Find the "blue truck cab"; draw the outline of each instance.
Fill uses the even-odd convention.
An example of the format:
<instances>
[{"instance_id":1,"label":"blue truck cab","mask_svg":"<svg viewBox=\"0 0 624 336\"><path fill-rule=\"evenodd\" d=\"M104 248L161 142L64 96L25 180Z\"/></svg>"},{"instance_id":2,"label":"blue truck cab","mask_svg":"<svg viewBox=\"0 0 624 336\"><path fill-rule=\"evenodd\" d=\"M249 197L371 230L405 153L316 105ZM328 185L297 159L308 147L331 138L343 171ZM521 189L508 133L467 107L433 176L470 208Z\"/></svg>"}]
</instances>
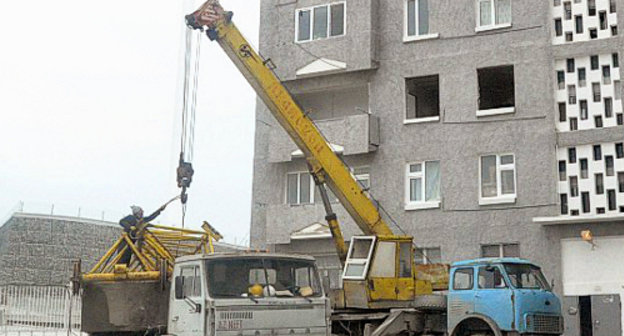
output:
<instances>
[{"instance_id":1,"label":"blue truck cab","mask_svg":"<svg viewBox=\"0 0 624 336\"><path fill-rule=\"evenodd\" d=\"M529 261L516 258L486 258L463 261L452 264L448 296L448 310L447 314L449 335L454 336L487 335L499 336L506 335L561 335L563 331L563 318L561 314L561 303L557 296L552 292L551 287L541 271L540 267Z\"/></svg>"}]
</instances>

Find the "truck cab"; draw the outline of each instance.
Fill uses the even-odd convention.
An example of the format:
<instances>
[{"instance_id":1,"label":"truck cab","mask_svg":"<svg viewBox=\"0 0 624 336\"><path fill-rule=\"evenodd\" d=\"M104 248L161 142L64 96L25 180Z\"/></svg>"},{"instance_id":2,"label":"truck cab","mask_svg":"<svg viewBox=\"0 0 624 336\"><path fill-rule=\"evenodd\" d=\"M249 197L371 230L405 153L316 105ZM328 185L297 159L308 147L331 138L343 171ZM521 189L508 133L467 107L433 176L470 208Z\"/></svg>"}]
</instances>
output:
<instances>
[{"instance_id":1,"label":"truck cab","mask_svg":"<svg viewBox=\"0 0 624 336\"><path fill-rule=\"evenodd\" d=\"M174 271L172 289L170 293L168 323L168 334L184 336L241 335L284 335L289 334L330 335L330 306L321 284L315 261L313 257L284 255L269 253L236 253L188 256L177 259Z\"/></svg>"},{"instance_id":2,"label":"truck cab","mask_svg":"<svg viewBox=\"0 0 624 336\"><path fill-rule=\"evenodd\" d=\"M560 301L552 291L551 287L538 266L528 261L516 258L488 258L463 261L452 264L448 298L448 329L452 336L472 335L476 331L476 335L561 335L563 331L563 320Z\"/></svg>"}]
</instances>

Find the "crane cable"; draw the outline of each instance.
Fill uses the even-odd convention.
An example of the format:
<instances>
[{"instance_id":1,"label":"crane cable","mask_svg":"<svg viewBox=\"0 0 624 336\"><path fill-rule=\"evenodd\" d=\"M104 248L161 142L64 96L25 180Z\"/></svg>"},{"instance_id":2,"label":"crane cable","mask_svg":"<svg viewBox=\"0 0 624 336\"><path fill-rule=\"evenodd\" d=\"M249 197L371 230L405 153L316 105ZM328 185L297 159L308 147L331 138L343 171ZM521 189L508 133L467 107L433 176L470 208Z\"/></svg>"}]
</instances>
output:
<instances>
[{"instance_id":1,"label":"crane cable","mask_svg":"<svg viewBox=\"0 0 624 336\"><path fill-rule=\"evenodd\" d=\"M182 123L180 149L179 165L177 169L177 179L178 187L182 189L180 197L182 205L182 226L184 229L185 224L187 197L186 191L190 186L194 171L191 163L193 159L195 135L196 106L198 85L199 65L201 53L200 45L201 39L201 34L196 33L190 29L186 29L185 34L185 55L183 92L182 115ZM195 41L193 41L193 35L195 35Z\"/></svg>"}]
</instances>

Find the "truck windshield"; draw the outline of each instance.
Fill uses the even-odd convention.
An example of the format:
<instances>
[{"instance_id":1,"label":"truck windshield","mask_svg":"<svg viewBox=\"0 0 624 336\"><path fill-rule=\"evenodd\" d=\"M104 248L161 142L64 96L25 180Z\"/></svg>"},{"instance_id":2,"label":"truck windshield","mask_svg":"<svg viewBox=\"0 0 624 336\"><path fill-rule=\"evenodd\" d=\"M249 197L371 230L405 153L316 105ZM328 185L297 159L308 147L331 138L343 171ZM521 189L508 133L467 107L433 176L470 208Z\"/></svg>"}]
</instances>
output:
<instances>
[{"instance_id":1,"label":"truck windshield","mask_svg":"<svg viewBox=\"0 0 624 336\"><path fill-rule=\"evenodd\" d=\"M521 289L535 289L550 290L550 287L539 267L533 265L525 264L505 264L504 266L506 271L513 286L513 287Z\"/></svg>"},{"instance_id":2,"label":"truck windshield","mask_svg":"<svg viewBox=\"0 0 624 336\"><path fill-rule=\"evenodd\" d=\"M208 260L206 264L209 295L213 298L300 297L312 297L321 295L321 289L316 268L313 262L304 260L297 260L273 258L247 258L241 259Z\"/></svg>"}]
</instances>

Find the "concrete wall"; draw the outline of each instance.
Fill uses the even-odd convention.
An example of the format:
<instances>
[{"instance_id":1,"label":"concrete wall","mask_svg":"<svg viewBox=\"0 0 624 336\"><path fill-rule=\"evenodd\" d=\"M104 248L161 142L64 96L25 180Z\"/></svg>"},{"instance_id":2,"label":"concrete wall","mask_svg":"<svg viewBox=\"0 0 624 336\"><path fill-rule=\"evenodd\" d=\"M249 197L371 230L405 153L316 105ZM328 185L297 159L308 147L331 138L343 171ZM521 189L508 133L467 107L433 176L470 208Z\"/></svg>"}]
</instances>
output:
<instances>
[{"instance_id":1,"label":"concrete wall","mask_svg":"<svg viewBox=\"0 0 624 336\"><path fill-rule=\"evenodd\" d=\"M119 236L120 232L116 223L93 221L75 218L21 214L14 214L0 229L0 284L64 285L68 283L72 274L73 262L78 259L82 259L82 266L85 270L93 266L97 261L110 247Z\"/></svg>"}]
</instances>

